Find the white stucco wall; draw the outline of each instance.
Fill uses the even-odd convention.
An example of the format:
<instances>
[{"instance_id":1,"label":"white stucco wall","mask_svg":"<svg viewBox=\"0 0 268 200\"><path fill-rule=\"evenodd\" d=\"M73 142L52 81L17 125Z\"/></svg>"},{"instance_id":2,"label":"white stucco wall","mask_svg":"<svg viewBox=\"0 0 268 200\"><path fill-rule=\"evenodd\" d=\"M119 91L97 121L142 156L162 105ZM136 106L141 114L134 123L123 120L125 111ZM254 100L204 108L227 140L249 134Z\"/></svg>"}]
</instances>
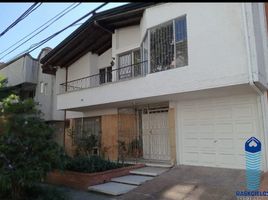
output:
<instances>
[{"instance_id":1,"label":"white stucco wall","mask_svg":"<svg viewBox=\"0 0 268 200\"><path fill-rule=\"evenodd\" d=\"M188 66L148 75L145 77L132 80L109 84L107 85L64 94L58 96L58 109L95 105L112 102L122 101L176 93L199 90L209 88L248 83L248 68L246 47L242 11L240 3L210 3L206 4L176 3L168 3L149 8L145 11L140 25L141 29L141 33L138 37L139 28L137 26L116 30L113 39L112 55L139 46L146 29L186 14L187 20L188 50Z\"/></svg>"},{"instance_id":2,"label":"white stucco wall","mask_svg":"<svg viewBox=\"0 0 268 200\"><path fill-rule=\"evenodd\" d=\"M98 63L97 65L99 70L101 68L110 66L112 64L110 64L112 60L112 48L111 48L99 56L98 57Z\"/></svg>"},{"instance_id":3,"label":"white stucco wall","mask_svg":"<svg viewBox=\"0 0 268 200\"><path fill-rule=\"evenodd\" d=\"M111 109L99 109L83 110L83 112L67 111L66 114L66 118L69 119L79 118L86 117L91 117L107 115L117 114L118 112L119 111L115 108Z\"/></svg>"},{"instance_id":4,"label":"white stucco wall","mask_svg":"<svg viewBox=\"0 0 268 200\"><path fill-rule=\"evenodd\" d=\"M57 108L57 95L56 95L59 88L59 84L57 84L55 75L46 74L42 73L42 69L41 67L42 65L40 63L38 70L38 82L36 88L35 97L35 101L39 103L39 108L42 112L44 114L43 118L47 121L54 121L52 120L62 121L64 118L64 112L62 111L58 111ZM40 55L40 59L48 53L48 51L47 50L43 50ZM47 84L44 86L46 91L45 90L42 94L41 91L41 83ZM60 77L61 76L56 77L59 79Z\"/></svg>"},{"instance_id":5,"label":"white stucco wall","mask_svg":"<svg viewBox=\"0 0 268 200\"><path fill-rule=\"evenodd\" d=\"M140 26L138 25L134 26L130 26L122 28L115 30L115 32L112 37L112 53L113 57L116 57L116 55L133 49L140 47L140 40L141 42L140 35Z\"/></svg>"}]
</instances>

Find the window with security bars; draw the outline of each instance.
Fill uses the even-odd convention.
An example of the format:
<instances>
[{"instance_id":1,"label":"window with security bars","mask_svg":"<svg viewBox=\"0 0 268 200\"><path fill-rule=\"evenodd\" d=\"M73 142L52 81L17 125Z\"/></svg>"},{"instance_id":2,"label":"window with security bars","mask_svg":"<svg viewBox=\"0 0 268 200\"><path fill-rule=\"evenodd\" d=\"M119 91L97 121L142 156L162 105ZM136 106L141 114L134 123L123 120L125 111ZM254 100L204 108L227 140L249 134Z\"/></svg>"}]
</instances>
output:
<instances>
[{"instance_id":1,"label":"window with security bars","mask_svg":"<svg viewBox=\"0 0 268 200\"><path fill-rule=\"evenodd\" d=\"M119 75L119 79L124 79L129 78L134 76L135 77L141 75L142 71L141 72L140 57L140 53L141 55L140 49L136 49L123 54L119 55Z\"/></svg>"},{"instance_id":2,"label":"window with security bars","mask_svg":"<svg viewBox=\"0 0 268 200\"><path fill-rule=\"evenodd\" d=\"M188 54L187 37L187 33L186 16L181 17L157 26L149 30L150 40L149 38L150 45L149 43L150 51L150 69L152 73L169 69L177 67L180 67L188 65ZM142 52L146 48L142 46Z\"/></svg>"},{"instance_id":3,"label":"window with security bars","mask_svg":"<svg viewBox=\"0 0 268 200\"><path fill-rule=\"evenodd\" d=\"M101 128L100 127L100 118L98 117L90 117L88 118L79 118L75 119L75 132L74 143L77 144L78 144L80 140L93 134L99 137L100 135Z\"/></svg>"}]
</instances>

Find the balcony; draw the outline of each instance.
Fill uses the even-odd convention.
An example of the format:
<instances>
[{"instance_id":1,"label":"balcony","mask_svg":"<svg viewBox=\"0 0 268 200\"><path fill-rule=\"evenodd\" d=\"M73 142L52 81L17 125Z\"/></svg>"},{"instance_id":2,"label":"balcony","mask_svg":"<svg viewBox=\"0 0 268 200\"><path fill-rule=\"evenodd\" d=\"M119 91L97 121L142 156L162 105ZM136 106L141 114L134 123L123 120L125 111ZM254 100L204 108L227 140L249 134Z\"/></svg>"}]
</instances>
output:
<instances>
[{"instance_id":1,"label":"balcony","mask_svg":"<svg viewBox=\"0 0 268 200\"><path fill-rule=\"evenodd\" d=\"M115 69L112 70L112 67L108 68L104 73L101 73L85 77L60 84L60 89L59 93L62 94L67 92L78 91L82 89L91 88L106 85L115 82L123 81L145 76L148 72L148 64L147 60L142 62L130 65Z\"/></svg>"}]
</instances>

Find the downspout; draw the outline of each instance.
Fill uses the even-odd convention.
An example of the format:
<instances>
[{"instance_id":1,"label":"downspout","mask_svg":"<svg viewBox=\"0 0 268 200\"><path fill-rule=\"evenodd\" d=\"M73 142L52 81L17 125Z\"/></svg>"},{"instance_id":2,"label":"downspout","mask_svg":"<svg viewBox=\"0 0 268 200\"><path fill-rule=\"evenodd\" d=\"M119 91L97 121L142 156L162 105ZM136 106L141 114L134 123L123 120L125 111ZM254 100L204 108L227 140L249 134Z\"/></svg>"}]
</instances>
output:
<instances>
[{"instance_id":1,"label":"downspout","mask_svg":"<svg viewBox=\"0 0 268 200\"><path fill-rule=\"evenodd\" d=\"M249 84L257 93L260 96L261 112L263 123L262 122L264 134L263 133L263 140L265 148L265 151L262 152L266 152L268 148L267 145L268 144L266 135L265 134L266 132L267 134L266 123L266 115L265 111L267 107L266 108L265 97L265 93L267 96L267 92L264 92L264 93L256 86L254 82L253 72L252 65L253 67L253 62L251 57L253 53L252 54L252 49L250 46L250 35L248 29L249 31L249 23L247 18L246 3L242 3L242 11L243 19L245 30L246 49L247 53L248 67L248 72ZM267 160L267 156L265 153L263 157L264 159L264 170L267 171L267 165L268 167ZM254 37L254 36L255 35L251 36ZM267 102L267 97L266 100Z\"/></svg>"},{"instance_id":2,"label":"downspout","mask_svg":"<svg viewBox=\"0 0 268 200\"><path fill-rule=\"evenodd\" d=\"M65 151L65 141L66 127L66 108L64 111L64 127L63 142L63 148ZM64 68L66 69L65 84L65 92L67 92L67 88L68 74L68 67Z\"/></svg>"}]
</instances>

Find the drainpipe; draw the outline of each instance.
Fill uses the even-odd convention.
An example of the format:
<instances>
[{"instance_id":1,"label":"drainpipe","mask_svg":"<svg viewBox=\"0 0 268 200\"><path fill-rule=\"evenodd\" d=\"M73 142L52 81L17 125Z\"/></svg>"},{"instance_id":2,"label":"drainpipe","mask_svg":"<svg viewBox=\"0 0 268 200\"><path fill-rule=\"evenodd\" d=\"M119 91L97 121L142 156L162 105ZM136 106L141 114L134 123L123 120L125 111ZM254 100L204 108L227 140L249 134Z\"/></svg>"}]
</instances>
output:
<instances>
[{"instance_id":1,"label":"drainpipe","mask_svg":"<svg viewBox=\"0 0 268 200\"><path fill-rule=\"evenodd\" d=\"M63 148L65 151L65 141L66 127L66 108L64 111L64 127L63 142ZM68 67L66 67L66 71L65 82L65 92L67 92L67 88L68 74Z\"/></svg>"},{"instance_id":2,"label":"drainpipe","mask_svg":"<svg viewBox=\"0 0 268 200\"><path fill-rule=\"evenodd\" d=\"M268 149L267 143L268 145L267 137L265 133L267 133L266 112L264 111L268 111L267 106L267 96L267 91L263 92L255 85L254 81L253 70L252 68L254 64L257 65L252 59L252 54L256 59L256 53L251 51L255 51L255 44L252 48L251 45L252 45L250 40L249 27L249 22L247 18L247 13L250 14L252 13L248 13L246 7L246 3L242 3L242 12L244 25L245 31L246 46L248 65L248 69L249 85L256 91L259 96L259 97L261 108L260 107L263 123L262 121L263 129L263 140L265 149L263 152L266 152ZM267 171L267 165L268 167L267 161L267 157L266 153L264 153L264 170ZM255 38L253 33L251 37ZM252 26L254 22L251 22ZM252 15L251 18L252 20Z\"/></svg>"}]
</instances>

